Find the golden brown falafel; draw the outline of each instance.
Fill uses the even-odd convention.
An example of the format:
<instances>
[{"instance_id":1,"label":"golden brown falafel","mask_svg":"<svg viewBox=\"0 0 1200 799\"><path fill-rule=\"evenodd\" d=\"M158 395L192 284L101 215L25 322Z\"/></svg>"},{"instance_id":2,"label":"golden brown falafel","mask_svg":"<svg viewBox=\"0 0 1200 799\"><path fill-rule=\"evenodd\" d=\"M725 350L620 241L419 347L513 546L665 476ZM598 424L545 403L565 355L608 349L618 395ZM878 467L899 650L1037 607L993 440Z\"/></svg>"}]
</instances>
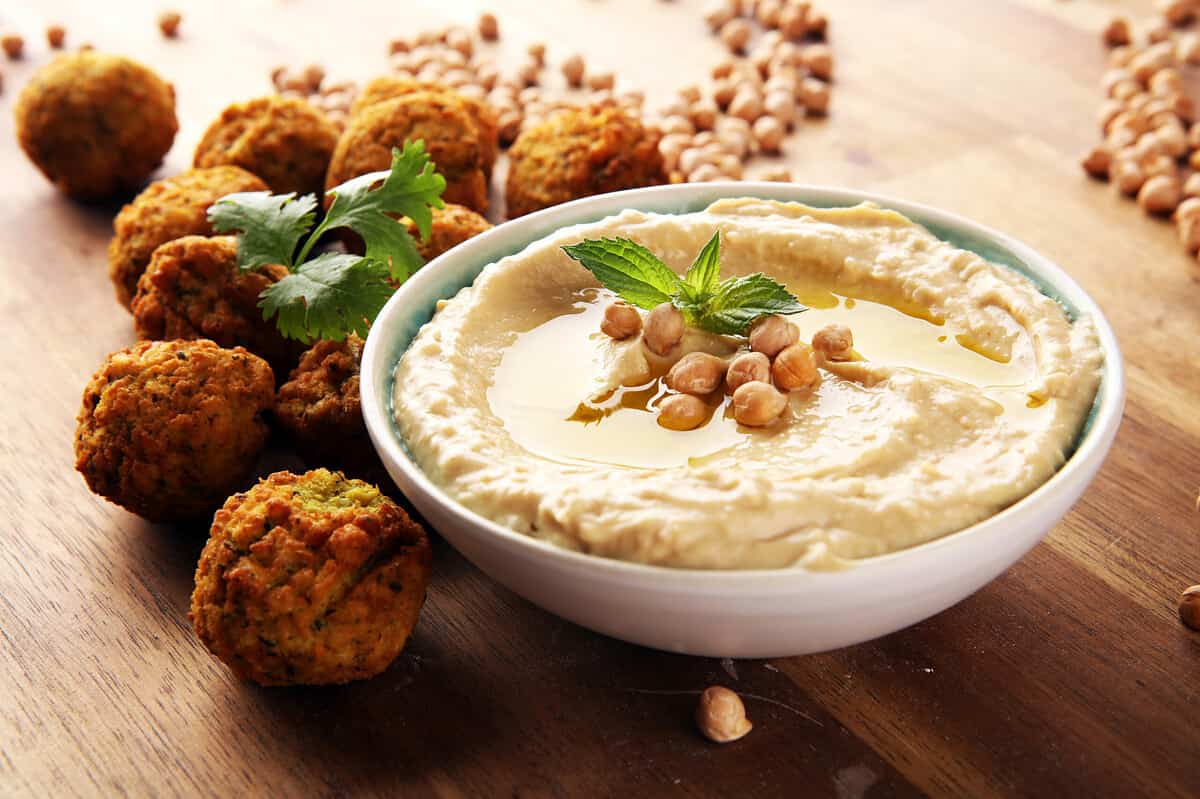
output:
<instances>
[{"instance_id":1,"label":"golden brown falafel","mask_svg":"<svg viewBox=\"0 0 1200 799\"><path fill-rule=\"evenodd\" d=\"M298 357L302 347L299 343L285 338L279 331L274 320L264 320L258 305L261 291L289 273L283 265L271 265L252 272L240 273L237 263L237 238L232 236L185 236L158 247L140 280L132 303L135 331L139 339L210 339L224 347L242 346L268 361L279 375L286 374Z\"/></svg>"},{"instance_id":2,"label":"golden brown falafel","mask_svg":"<svg viewBox=\"0 0 1200 799\"><path fill-rule=\"evenodd\" d=\"M83 200L103 199L139 187L161 163L173 141L178 127L173 87L148 68L128 58L89 51L62 54L35 73L23 89L15 105L16 136L27 155L49 180L69 196Z\"/></svg>"},{"instance_id":3,"label":"golden brown falafel","mask_svg":"<svg viewBox=\"0 0 1200 799\"><path fill-rule=\"evenodd\" d=\"M197 568L190 615L195 631L207 648L241 677L265 685L329 684L369 678L383 672L402 650L418 618L428 583L431 555L428 539L422 528L372 485L320 468L302 475L279 471L245 492L232 496L216 514Z\"/></svg>"},{"instance_id":4,"label":"golden brown falafel","mask_svg":"<svg viewBox=\"0 0 1200 799\"><path fill-rule=\"evenodd\" d=\"M320 200L325 174L338 138L337 129L319 109L302 99L273 95L231 105L209 126L196 149L193 163L197 167L232 165L241 167L262 178L274 193L315 194Z\"/></svg>"},{"instance_id":5,"label":"golden brown falafel","mask_svg":"<svg viewBox=\"0 0 1200 799\"><path fill-rule=\"evenodd\" d=\"M447 183L443 200L465 205L481 213L487 210L487 182L483 169L483 151L475 124L461 103L441 93L417 91L368 106L351 119L337 144L326 180L326 189L332 188L359 175L391 168L393 147L402 147L406 141L424 140L426 150Z\"/></svg>"},{"instance_id":6,"label":"golden brown falafel","mask_svg":"<svg viewBox=\"0 0 1200 799\"><path fill-rule=\"evenodd\" d=\"M511 149L506 189L507 214L513 218L560 203L601 193L660 184L666 181L661 156L658 151L658 135L643 127L639 120L618 108L593 106L559 111L538 124L521 132Z\"/></svg>"},{"instance_id":7,"label":"golden brown falafel","mask_svg":"<svg viewBox=\"0 0 1200 799\"><path fill-rule=\"evenodd\" d=\"M189 235L211 236L214 232L207 219L207 209L223 196L238 192L267 191L267 185L253 174L236 166L220 166L208 168L191 169L181 174L154 182L123 208L114 220L114 236L108 247L109 271L119 302L129 308L140 277L145 270L155 249L166 242Z\"/></svg>"},{"instance_id":8,"label":"golden brown falafel","mask_svg":"<svg viewBox=\"0 0 1200 799\"><path fill-rule=\"evenodd\" d=\"M407 218L402 219L416 242L419 254L427 261L434 259L459 244L493 227L484 217L466 207L448 202L443 209L432 208L431 234L429 240L421 240L416 224Z\"/></svg>"},{"instance_id":9,"label":"golden brown falafel","mask_svg":"<svg viewBox=\"0 0 1200 799\"><path fill-rule=\"evenodd\" d=\"M360 469L362 465L377 461L363 421L359 393L359 375L364 341L353 333L342 341L320 340L301 356L299 363L278 391L274 416L307 457L325 459L355 472L368 470Z\"/></svg>"},{"instance_id":10,"label":"golden brown falafel","mask_svg":"<svg viewBox=\"0 0 1200 799\"><path fill-rule=\"evenodd\" d=\"M499 151L498 122L495 113L485 101L464 95L445 85L391 76L381 76L370 81L362 90L350 108L350 115L354 116L372 105L407 94L420 91L429 91L442 94L451 102L461 104L474 124L480 145L485 177L490 178Z\"/></svg>"},{"instance_id":11,"label":"golden brown falafel","mask_svg":"<svg viewBox=\"0 0 1200 799\"><path fill-rule=\"evenodd\" d=\"M190 341L142 342L110 355L85 388L74 443L76 466L93 492L151 521L181 520L211 512L232 491L245 484L269 433L263 414L274 404L274 377L267 363L242 348L222 349L211 341Z\"/></svg>"}]
</instances>

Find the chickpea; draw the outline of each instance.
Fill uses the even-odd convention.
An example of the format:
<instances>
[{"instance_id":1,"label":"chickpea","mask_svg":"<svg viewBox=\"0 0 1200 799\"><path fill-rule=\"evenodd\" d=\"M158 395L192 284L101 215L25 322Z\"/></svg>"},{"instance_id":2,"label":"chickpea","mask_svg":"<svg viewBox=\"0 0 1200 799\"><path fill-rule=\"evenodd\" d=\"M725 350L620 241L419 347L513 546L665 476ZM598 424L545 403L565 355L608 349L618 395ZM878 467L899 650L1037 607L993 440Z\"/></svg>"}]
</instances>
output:
<instances>
[{"instance_id":1,"label":"chickpea","mask_svg":"<svg viewBox=\"0 0 1200 799\"><path fill-rule=\"evenodd\" d=\"M734 11L730 8L730 4L724 0L713 0L706 8L703 14L705 21L714 32L721 30L734 16Z\"/></svg>"},{"instance_id":2,"label":"chickpea","mask_svg":"<svg viewBox=\"0 0 1200 799\"><path fill-rule=\"evenodd\" d=\"M795 92L787 91L773 90L766 93L763 103L764 111L785 126L791 125L796 116L796 109Z\"/></svg>"},{"instance_id":3,"label":"chickpea","mask_svg":"<svg viewBox=\"0 0 1200 799\"><path fill-rule=\"evenodd\" d=\"M715 84L713 90L713 100L720 109L727 109L737 92L737 85L732 79L719 79Z\"/></svg>"},{"instance_id":4,"label":"chickpea","mask_svg":"<svg viewBox=\"0 0 1200 799\"><path fill-rule=\"evenodd\" d=\"M667 375L667 385L680 393L701 396L710 394L718 389L725 375L727 368L725 361L717 356L703 352L693 352L686 355L674 364Z\"/></svg>"},{"instance_id":5,"label":"chickpea","mask_svg":"<svg viewBox=\"0 0 1200 799\"><path fill-rule=\"evenodd\" d=\"M1156 4L1165 21L1170 25L1178 27L1184 26L1194 19L1196 9L1194 0L1165 0Z\"/></svg>"},{"instance_id":6,"label":"chickpea","mask_svg":"<svg viewBox=\"0 0 1200 799\"><path fill-rule=\"evenodd\" d=\"M621 301L611 303L606 307L601 325L602 332L614 339L623 340L638 334L642 328L642 319L638 310L629 304Z\"/></svg>"},{"instance_id":7,"label":"chickpea","mask_svg":"<svg viewBox=\"0 0 1200 799\"><path fill-rule=\"evenodd\" d=\"M700 696L695 715L695 721L701 733L710 740L717 743L725 743L740 739L750 732L753 726L747 717L743 702L735 692L721 686L714 685L706 689Z\"/></svg>"},{"instance_id":8,"label":"chickpea","mask_svg":"<svg viewBox=\"0 0 1200 799\"><path fill-rule=\"evenodd\" d=\"M1157 175L1148 179L1139 190L1137 194L1137 202L1142 209L1148 213L1155 214L1167 214L1173 212L1178 206L1182 198L1182 190L1178 178L1171 175Z\"/></svg>"},{"instance_id":9,"label":"chickpea","mask_svg":"<svg viewBox=\"0 0 1200 799\"><path fill-rule=\"evenodd\" d=\"M808 34L815 38L822 39L826 36L828 28L828 18L824 13L811 9L807 21Z\"/></svg>"},{"instance_id":10,"label":"chickpea","mask_svg":"<svg viewBox=\"0 0 1200 799\"><path fill-rule=\"evenodd\" d=\"M788 401L787 396L768 383L760 381L751 381L744 384L734 391L732 398L734 418L739 424L750 427L762 427L768 425L779 417L787 407Z\"/></svg>"},{"instance_id":11,"label":"chickpea","mask_svg":"<svg viewBox=\"0 0 1200 799\"><path fill-rule=\"evenodd\" d=\"M1147 158L1139 164L1147 181L1154 177L1165 176L1177 181L1179 180L1177 161L1164 153L1158 153Z\"/></svg>"},{"instance_id":12,"label":"chickpea","mask_svg":"<svg viewBox=\"0 0 1200 799\"><path fill-rule=\"evenodd\" d=\"M779 14L779 29L789 39L801 39L808 33L807 18L808 8L802 5L789 3Z\"/></svg>"},{"instance_id":13,"label":"chickpea","mask_svg":"<svg viewBox=\"0 0 1200 799\"><path fill-rule=\"evenodd\" d=\"M716 181L729 177L722 173L717 165L710 163L704 163L691 172L687 174L687 181L692 183Z\"/></svg>"},{"instance_id":14,"label":"chickpea","mask_svg":"<svg viewBox=\"0 0 1200 799\"><path fill-rule=\"evenodd\" d=\"M1149 42L1155 44L1169 41L1172 36L1172 31L1170 26L1163 21L1158 24L1152 25L1146 32L1146 37Z\"/></svg>"},{"instance_id":15,"label":"chickpea","mask_svg":"<svg viewBox=\"0 0 1200 799\"><path fill-rule=\"evenodd\" d=\"M1195 121L1196 115L1195 103L1189 95L1183 93L1179 93L1167 98L1170 108L1183 123L1190 124Z\"/></svg>"},{"instance_id":16,"label":"chickpea","mask_svg":"<svg viewBox=\"0 0 1200 799\"><path fill-rule=\"evenodd\" d=\"M760 24L767 28L773 29L778 28L780 15L783 6L781 0L758 0L757 6L755 12L757 18Z\"/></svg>"},{"instance_id":17,"label":"chickpea","mask_svg":"<svg viewBox=\"0 0 1200 799\"><path fill-rule=\"evenodd\" d=\"M1109 53L1109 66L1114 67L1124 67L1128 65L1140 50L1132 45L1115 46Z\"/></svg>"},{"instance_id":18,"label":"chickpea","mask_svg":"<svg viewBox=\"0 0 1200 799\"><path fill-rule=\"evenodd\" d=\"M524 63L518 68L517 73L518 78L522 85L529 87L538 86L540 75L541 65L531 60Z\"/></svg>"},{"instance_id":19,"label":"chickpea","mask_svg":"<svg viewBox=\"0 0 1200 799\"><path fill-rule=\"evenodd\" d=\"M1110 168L1110 176L1119 191L1130 196L1136 195L1146 181L1145 173L1140 166L1133 158L1115 158Z\"/></svg>"},{"instance_id":20,"label":"chickpea","mask_svg":"<svg viewBox=\"0 0 1200 799\"><path fill-rule=\"evenodd\" d=\"M1104 180L1108 179L1111 162L1111 152L1103 145L1098 145L1088 152L1083 158L1081 162L1083 169L1092 177Z\"/></svg>"},{"instance_id":21,"label":"chickpea","mask_svg":"<svg viewBox=\"0 0 1200 799\"><path fill-rule=\"evenodd\" d=\"M752 32L749 23L742 19L731 19L720 28L720 39L731 52L740 53L744 51Z\"/></svg>"},{"instance_id":22,"label":"chickpea","mask_svg":"<svg viewBox=\"0 0 1200 799\"><path fill-rule=\"evenodd\" d=\"M823 43L810 46L803 51L803 58L804 64L815 77L825 81L831 80L833 75L833 56L831 48Z\"/></svg>"},{"instance_id":23,"label":"chickpea","mask_svg":"<svg viewBox=\"0 0 1200 799\"><path fill-rule=\"evenodd\" d=\"M1178 610L1180 619L1183 624L1193 630L1200 630L1200 585L1195 585L1186 589L1181 596Z\"/></svg>"},{"instance_id":24,"label":"chickpea","mask_svg":"<svg viewBox=\"0 0 1200 799\"><path fill-rule=\"evenodd\" d=\"M674 394L666 397L660 402L657 420L658 424L671 430L682 431L692 430L700 426L705 420L708 414L708 407L703 400L696 396L689 394Z\"/></svg>"},{"instance_id":25,"label":"chickpea","mask_svg":"<svg viewBox=\"0 0 1200 799\"><path fill-rule=\"evenodd\" d=\"M497 122L498 138L502 145L507 146L512 144L519 134L523 123L523 115L519 110L513 109L499 114L497 118Z\"/></svg>"},{"instance_id":26,"label":"chickpea","mask_svg":"<svg viewBox=\"0 0 1200 799\"><path fill-rule=\"evenodd\" d=\"M593 74L587 76L586 82L590 90L595 91L611 90L615 84L615 77L613 72L602 72Z\"/></svg>"},{"instance_id":27,"label":"chickpea","mask_svg":"<svg viewBox=\"0 0 1200 799\"><path fill-rule=\"evenodd\" d=\"M686 117L682 116L667 116L660 124L660 128L663 134L685 134L691 137L695 132L695 127L691 121Z\"/></svg>"},{"instance_id":28,"label":"chickpea","mask_svg":"<svg viewBox=\"0 0 1200 799\"><path fill-rule=\"evenodd\" d=\"M711 72L711 77L715 80L719 80L731 77L734 73L736 69L736 62L732 59L726 59L716 65Z\"/></svg>"},{"instance_id":29,"label":"chickpea","mask_svg":"<svg viewBox=\"0 0 1200 799\"><path fill-rule=\"evenodd\" d=\"M545 65L546 44L540 42L536 42L529 45L526 51L532 60L536 62L540 65Z\"/></svg>"},{"instance_id":30,"label":"chickpea","mask_svg":"<svg viewBox=\"0 0 1200 799\"><path fill-rule=\"evenodd\" d=\"M0 47L10 60L16 60L23 57L24 39L20 35L14 34L6 34L0 37Z\"/></svg>"},{"instance_id":31,"label":"chickpea","mask_svg":"<svg viewBox=\"0 0 1200 799\"><path fill-rule=\"evenodd\" d=\"M1152 94L1162 97L1168 97L1183 90L1182 78L1178 70L1172 66L1157 71L1149 80L1148 87Z\"/></svg>"},{"instance_id":32,"label":"chickpea","mask_svg":"<svg viewBox=\"0 0 1200 799\"><path fill-rule=\"evenodd\" d=\"M684 319L681 312L668 302L658 305L647 314L644 325L643 341L650 351L661 356L665 356L681 341L685 327Z\"/></svg>"},{"instance_id":33,"label":"chickpea","mask_svg":"<svg viewBox=\"0 0 1200 799\"><path fill-rule=\"evenodd\" d=\"M768 171L761 176L763 180L775 182L792 182L793 178L792 174L789 170L783 169Z\"/></svg>"},{"instance_id":34,"label":"chickpea","mask_svg":"<svg viewBox=\"0 0 1200 799\"><path fill-rule=\"evenodd\" d=\"M1186 179L1183 186L1183 193L1186 198L1200 198L1200 173L1193 172Z\"/></svg>"},{"instance_id":35,"label":"chickpea","mask_svg":"<svg viewBox=\"0 0 1200 799\"><path fill-rule=\"evenodd\" d=\"M1131 61L1129 67L1134 79L1146 84L1157 71L1174 65L1176 58L1173 44L1169 42L1160 42L1144 50Z\"/></svg>"},{"instance_id":36,"label":"chickpea","mask_svg":"<svg viewBox=\"0 0 1200 799\"><path fill-rule=\"evenodd\" d=\"M1189 32L1181 35L1176 42L1176 56L1179 61L1191 65L1195 65L1200 64L1200 34L1193 32Z\"/></svg>"},{"instance_id":37,"label":"chickpea","mask_svg":"<svg viewBox=\"0 0 1200 799\"><path fill-rule=\"evenodd\" d=\"M182 18L180 13L173 11L167 11L160 14L158 21L158 25L163 36L167 38L176 38Z\"/></svg>"},{"instance_id":38,"label":"chickpea","mask_svg":"<svg viewBox=\"0 0 1200 799\"><path fill-rule=\"evenodd\" d=\"M763 353L747 352L739 355L730 363L725 376L727 390L732 393L744 384L756 381L766 383L770 378L770 361Z\"/></svg>"},{"instance_id":39,"label":"chickpea","mask_svg":"<svg viewBox=\"0 0 1200 799\"><path fill-rule=\"evenodd\" d=\"M818 330L812 337L812 348L830 361L841 361L848 360L853 352L853 333L847 325L832 323Z\"/></svg>"},{"instance_id":40,"label":"chickpea","mask_svg":"<svg viewBox=\"0 0 1200 799\"><path fill-rule=\"evenodd\" d=\"M46 31L46 36L48 44L52 49L61 49L64 44L66 31L64 27L60 25L50 25Z\"/></svg>"},{"instance_id":41,"label":"chickpea","mask_svg":"<svg viewBox=\"0 0 1200 799\"><path fill-rule=\"evenodd\" d=\"M814 350L805 342L796 342L783 350L776 356L772 364L772 377L776 386L784 392L805 389L815 384L819 377Z\"/></svg>"},{"instance_id":42,"label":"chickpea","mask_svg":"<svg viewBox=\"0 0 1200 799\"><path fill-rule=\"evenodd\" d=\"M585 73L585 63L581 55L576 53L569 56L564 60L561 66L561 70L569 87L577 88L582 85Z\"/></svg>"},{"instance_id":43,"label":"chickpea","mask_svg":"<svg viewBox=\"0 0 1200 799\"><path fill-rule=\"evenodd\" d=\"M1129 20L1122 17L1115 17L1109 21L1102 33L1102 37L1105 44L1110 47L1113 47L1130 44L1132 40Z\"/></svg>"},{"instance_id":44,"label":"chickpea","mask_svg":"<svg viewBox=\"0 0 1200 799\"><path fill-rule=\"evenodd\" d=\"M1165 153L1173 159L1177 159L1185 155L1189 150L1186 132L1177 118L1173 118L1170 122L1159 127L1154 133Z\"/></svg>"},{"instance_id":45,"label":"chickpea","mask_svg":"<svg viewBox=\"0 0 1200 799\"><path fill-rule=\"evenodd\" d=\"M753 132L760 149L768 153L778 153L786 133L785 127L775 116L765 115L755 120L753 124Z\"/></svg>"},{"instance_id":46,"label":"chickpea","mask_svg":"<svg viewBox=\"0 0 1200 799\"><path fill-rule=\"evenodd\" d=\"M804 78L800 83L798 91L799 100L810 114L817 115L825 115L828 111L831 94L829 87L826 83L812 78Z\"/></svg>"},{"instance_id":47,"label":"chickpea","mask_svg":"<svg viewBox=\"0 0 1200 799\"><path fill-rule=\"evenodd\" d=\"M773 358L786 348L797 342L799 338L799 331L796 327L783 317L778 315L768 315L760 318L752 324L749 334L749 343L752 351L761 353L769 358Z\"/></svg>"},{"instance_id":48,"label":"chickpea","mask_svg":"<svg viewBox=\"0 0 1200 799\"><path fill-rule=\"evenodd\" d=\"M754 88L748 86L744 86L737 91L728 108L728 113L733 116L744 120L748 122L752 122L760 117L763 111L762 98Z\"/></svg>"},{"instance_id":49,"label":"chickpea","mask_svg":"<svg viewBox=\"0 0 1200 799\"><path fill-rule=\"evenodd\" d=\"M719 115L719 108L715 102L707 100L701 100L693 104L690 115L690 120L697 130L706 131L712 130Z\"/></svg>"},{"instance_id":50,"label":"chickpea","mask_svg":"<svg viewBox=\"0 0 1200 799\"><path fill-rule=\"evenodd\" d=\"M480 35L484 40L491 41L496 41L499 37L499 26L497 17L493 13L485 12L479 16L477 26Z\"/></svg>"},{"instance_id":51,"label":"chickpea","mask_svg":"<svg viewBox=\"0 0 1200 799\"><path fill-rule=\"evenodd\" d=\"M1190 254L1200 250L1200 201L1196 198L1189 198L1182 203L1176 213L1176 222L1177 234L1181 244ZM1192 204L1190 212L1184 213L1184 205Z\"/></svg>"},{"instance_id":52,"label":"chickpea","mask_svg":"<svg viewBox=\"0 0 1200 799\"><path fill-rule=\"evenodd\" d=\"M692 147L684 150L680 155L678 163L680 169L684 172L690 174L704 164L713 164L713 160L708 152L700 148Z\"/></svg>"}]
</instances>

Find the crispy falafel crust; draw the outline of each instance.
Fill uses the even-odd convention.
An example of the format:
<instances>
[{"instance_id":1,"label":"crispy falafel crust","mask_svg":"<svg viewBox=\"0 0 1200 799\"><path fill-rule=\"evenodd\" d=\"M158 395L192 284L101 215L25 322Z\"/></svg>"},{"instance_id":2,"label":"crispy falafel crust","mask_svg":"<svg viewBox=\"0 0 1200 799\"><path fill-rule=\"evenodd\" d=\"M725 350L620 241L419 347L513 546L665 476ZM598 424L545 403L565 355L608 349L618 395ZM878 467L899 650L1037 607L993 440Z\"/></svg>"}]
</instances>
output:
<instances>
[{"instance_id":1,"label":"crispy falafel crust","mask_svg":"<svg viewBox=\"0 0 1200 799\"><path fill-rule=\"evenodd\" d=\"M270 432L262 416L274 403L274 377L267 363L242 348L222 349L211 341L143 342L111 354L84 390L74 443L76 466L93 492L151 521L183 520L213 511L230 492L245 483Z\"/></svg>"},{"instance_id":2,"label":"crispy falafel crust","mask_svg":"<svg viewBox=\"0 0 1200 799\"><path fill-rule=\"evenodd\" d=\"M139 187L159 165L172 144L178 128L173 87L148 68L128 58L91 51L83 51L60 55L33 75L19 95L14 109L17 138L22 148L41 172L63 192L79 200L99 200Z\"/></svg>"},{"instance_id":3,"label":"crispy falafel crust","mask_svg":"<svg viewBox=\"0 0 1200 799\"><path fill-rule=\"evenodd\" d=\"M325 185L329 189L359 175L391 168L393 147L402 147L406 141L423 140L428 154L448 183L442 198L485 214L488 206L488 189L484 169L483 151L476 126L462 103L440 92L416 91L370 105L352 118L339 140L330 163Z\"/></svg>"},{"instance_id":4,"label":"crispy falafel crust","mask_svg":"<svg viewBox=\"0 0 1200 799\"><path fill-rule=\"evenodd\" d=\"M271 265L252 272L240 273L237 264L237 238L230 236L187 236L169 242L157 248L138 285L132 304L135 331L139 339L210 339L224 347L242 346L266 360L283 375L296 361L302 348L301 344L284 338L273 320L264 320L258 306L260 292L288 273L283 265Z\"/></svg>"},{"instance_id":5,"label":"crispy falafel crust","mask_svg":"<svg viewBox=\"0 0 1200 799\"><path fill-rule=\"evenodd\" d=\"M225 195L240 192L266 191L268 187L260 178L239 167L230 166L191 169L178 175L154 182L123 208L114 220L114 236L108 247L109 273L114 285L119 303L129 309L138 281L145 270L155 249L164 243L189 235L211 236L214 232L207 218L207 209Z\"/></svg>"},{"instance_id":6,"label":"crispy falafel crust","mask_svg":"<svg viewBox=\"0 0 1200 799\"><path fill-rule=\"evenodd\" d=\"M338 138L337 128L318 108L299 98L268 96L228 106L207 129L195 151L194 164L197 168L224 165L239 166L260 177L274 193L314 194L321 198L323 181Z\"/></svg>"},{"instance_id":7,"label":"crispy falafel crust","mask_svg":"<svg viewBox=\"0 0 1200 799\"><path fill-rule=\"evenodd\" d=\"M328 684L369 678L384 671L402 650L417 621L429 579L431 552L426 532L374 486L321 468L301 475L278 471L246 492L233 495L216 514L195 574L190 615L195 631L207 648L241 677L264 685Z\"/></svg>"},{"instance_id":8,"label":"crispy falafel crust","mask_svg":"<svg viewBox=\"0 0 1200 799\"><path fill-rule=\"evenodd\" d=\"M349 450L366 457L374 455L362 416L359 393L360 374L363 340L351 333L344 341L320 340L301 356L299 363L278 391L275 415L282 428L292 436L307 455L320 457L333 455L346 456ZM357 462L353 459L341 463Z\"/></svg>"},{"instance_id":9,"label":"crispy falafel crust","mask_svg":"<svg viewBox=\"0 0 1200 799\"><path fill-rule=\"evenodd\" d=\"M506 188L507 214L513 218L563 202L608 192L661 184L666 180L662 158L658 150L658 135L642 126L641 122L618 108L592 106L560 111L521 133L508 152L510 160Z\"/></svg>"},{"instance_id":10,"label":"crispy falafel crust","mask_svg":"<svg viewBox=\"0 0 1200 799\"><path fill-rule=\"evenodd\" d=\"M464 206L448 203L442 209L432 208L431 234L428 240L421 240L416 224L406 217L403 220L416 243L419 254L427 261L437 257L456 246L491 228L491 224L481 215Z\"/></svg>"}]
</instances>

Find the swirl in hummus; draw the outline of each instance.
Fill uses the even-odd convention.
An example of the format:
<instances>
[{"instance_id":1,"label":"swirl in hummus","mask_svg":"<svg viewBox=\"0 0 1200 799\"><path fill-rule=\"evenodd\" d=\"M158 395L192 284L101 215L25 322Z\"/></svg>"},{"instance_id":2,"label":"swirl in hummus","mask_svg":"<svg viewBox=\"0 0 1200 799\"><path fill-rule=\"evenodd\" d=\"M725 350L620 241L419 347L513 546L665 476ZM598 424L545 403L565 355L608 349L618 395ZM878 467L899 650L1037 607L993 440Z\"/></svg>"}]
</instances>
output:
<instances>
[{"instance_id":1,"label":"swirl in hummus","mask_svg":"<svg viewBox=\"0 0 1200 799\"><path fill-rule=\"evenodd\" d=\"M472 286L441 304L395 369L394 413L406 447L431 479L469 509L514 530L581 552L649 564L702 569L827 568L923 543L983 520L1039 487L1063 464L1094 401L1103 357L1091 319L1071 319L1061 306L1016 272L954 247L899 214L870 205L826 210L756 199L721 200L700 213L664 215L630 211L590 224L566 228L486 268ZM721 412L694 432L664 430L638 402L581 419L574 411L659 373L687 352L701 350L728 358L739 343L691 329L667 359L650 354L638 340L616 341L598 332L599 311L612 297L560 248L587 238L622 236L641 242L680 274L715 230L722 234L722 276L762 272L788 286L811 309L793 318L805 339L830 320L852 327L859 360L821 363L820 384L812 391L792 393L782 421L765 429L744 428Z\"/></svg>"}]
</instances>

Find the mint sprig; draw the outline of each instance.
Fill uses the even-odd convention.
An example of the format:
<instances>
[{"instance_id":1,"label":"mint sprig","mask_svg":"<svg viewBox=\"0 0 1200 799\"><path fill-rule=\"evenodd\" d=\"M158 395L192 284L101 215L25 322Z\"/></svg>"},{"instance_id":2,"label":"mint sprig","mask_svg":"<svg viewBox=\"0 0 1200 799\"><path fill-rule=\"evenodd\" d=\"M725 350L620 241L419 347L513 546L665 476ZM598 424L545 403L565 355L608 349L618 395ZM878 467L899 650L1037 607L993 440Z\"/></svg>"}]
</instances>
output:
<instances>
[{"instance_id":1,"label":"mint sprig","mask_svg":"<svg viewBox=\"0 0 1200 799\"><path fill-rule=\"evenodd\" d=\"M284 265L290 273L263 290L259 297L264 320L274 317L281 334L307 343L321 337L340 341L349 333L364 334L394 289L424 264L406 227L396 222L395 215L413 219L423 240L430 236L433 208L442 208L445 182L426 153L421 140L393 149L391 169L358 176L326 192L334 198L322 221L315 227L317 200L314 196L272 195L264 191L226 195L208 209L208 217L217 233L238 232L238 268L246 273L274 263ZM327 252L308 258L326 231L347 227L361 236L366 246L365 255Z\"/></svg>"},{"instance_id":2,"label":"mint sprig","mask_svg":"<svg viewBox=\"0 0 1200 799\"><path fill-rule=\"evenodd\" d=\"M774 314L789 315L808 310L783 285L761 273L719 280L719 233L714 233L682 278L642 245L625 238L593 239L562 247L565 253L590 271L604 286L632 305L648 310L669 301L683 313L688 324L713 333L728 335L745 335L753 322L761 316Z\"/></svg>"}]
</instances>

